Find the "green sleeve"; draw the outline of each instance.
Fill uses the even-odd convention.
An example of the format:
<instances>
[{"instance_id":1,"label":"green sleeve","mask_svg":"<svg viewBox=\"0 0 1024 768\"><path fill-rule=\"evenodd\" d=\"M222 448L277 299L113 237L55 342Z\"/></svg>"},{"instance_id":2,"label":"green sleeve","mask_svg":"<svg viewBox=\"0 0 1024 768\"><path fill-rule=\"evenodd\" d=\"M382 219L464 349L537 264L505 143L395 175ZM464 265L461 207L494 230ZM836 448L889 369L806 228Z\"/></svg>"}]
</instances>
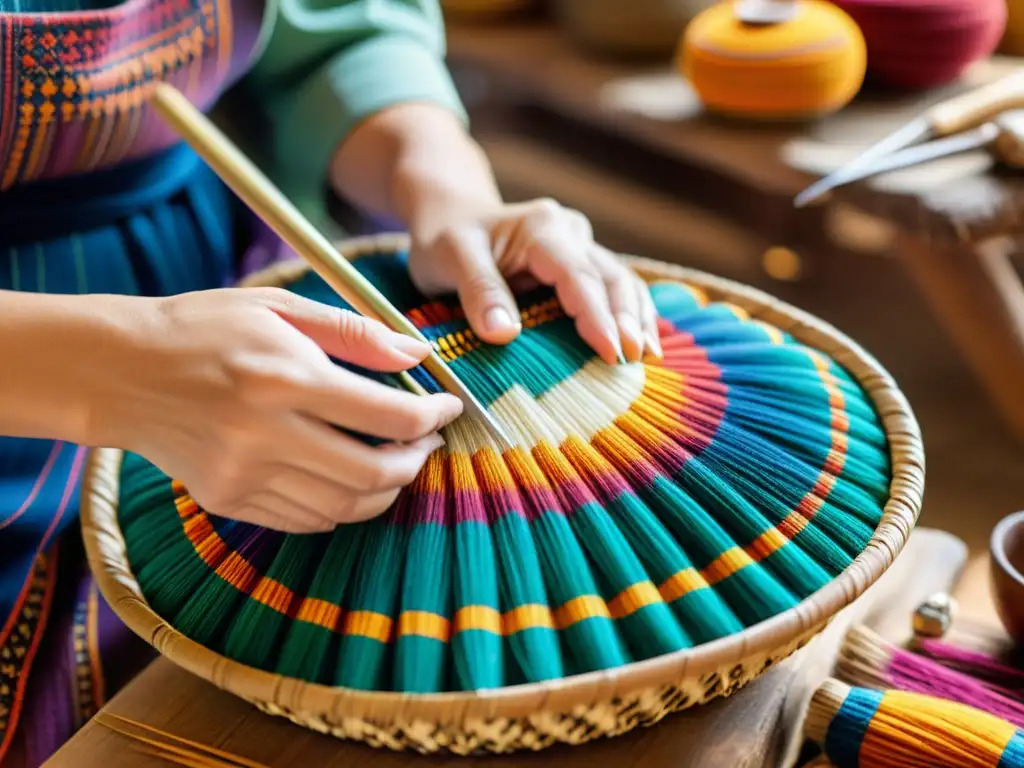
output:
<instances>
[{"instance_id":1,"label":"green sleeve","mask_svg":"<svg viewBox=\"0 0 1024 768\"><path fill-rule=\"evenodd\" d=\"M442 16L437 0L267 0L263 51L248 78L248 90L264 110L269 123L268 160L286 192L302 199L323 195L330 158L341 140L362 120L382 109L400 102L432 102L448 108L465 120L465 113L444 62L445 38Z\"/></svg>"}]
</instances>

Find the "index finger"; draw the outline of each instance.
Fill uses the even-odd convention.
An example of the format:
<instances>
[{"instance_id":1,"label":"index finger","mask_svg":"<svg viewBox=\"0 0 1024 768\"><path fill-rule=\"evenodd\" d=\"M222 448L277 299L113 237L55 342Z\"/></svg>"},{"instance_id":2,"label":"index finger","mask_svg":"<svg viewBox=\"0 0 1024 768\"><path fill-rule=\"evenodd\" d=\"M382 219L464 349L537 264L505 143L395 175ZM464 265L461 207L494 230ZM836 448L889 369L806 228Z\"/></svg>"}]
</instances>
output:
<instances>
[{"instance_id":1,"label":"index finger","mask_svg":"<svg viewBox=\"0 0 1024 768\"><path fill-rule=\"evenodd\" d=\"M574 319L578 333L598 354L607 363L614 364L623 360L619 333L611 310L607 288L604 280L589 257L590 242L578 237L567 227L547 227L533 231L531 244L527 245L530 270L538 280L554 288L561 305L567 314Z\"/></svg>"}]
</instances>

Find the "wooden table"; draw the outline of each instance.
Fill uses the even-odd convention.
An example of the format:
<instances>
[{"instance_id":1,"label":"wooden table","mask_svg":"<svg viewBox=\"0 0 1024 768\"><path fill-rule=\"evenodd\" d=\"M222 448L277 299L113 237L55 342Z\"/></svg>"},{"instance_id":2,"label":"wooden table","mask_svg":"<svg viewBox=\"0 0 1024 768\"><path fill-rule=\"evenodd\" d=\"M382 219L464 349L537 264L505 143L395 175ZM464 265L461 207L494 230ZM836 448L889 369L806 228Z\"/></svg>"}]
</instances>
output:
<instances>
[{"instance_id":1,"label":"wooden table","mask_svg":"<svg viewBox=\"0 0 1024 768\"><path fill-rule=\"evenodd\" d=\"M346 768L366 760L376 768L554 768L567 763L627 768L789 768L799 755L801 713L811 694L830 671L837 648L851 622L863 621L894 642L906 640L912 608L934 591L952 588L961 571L967 551L957 538L923 528L914 534L905 552L887 575L807 647L730 698L682 713L654 727L640 729L630 735L574 748L554 748L537 755L471 758L429 758L378 751L313 733L279 719L263 715L247 704L161 659L153 664L104 708L103 713L119 714L203 744L223 749L276 768ZM46 768L161 768L161 761L144 755L127 739L93 720L48 763Z\"/></svg>"},{"instance_id":2,"label":"wooden table","mask_svg":"<svg viewBox=\"0 0 1024 768\"><path fill-rule=\"evenodd\" d=\"M1024 227L1024 183L1015 176L995 171L988 156L982 152L842 189L826 204L797 212L790 203L794 195L816 177L918 113L926 105L976 83L986 82L1016 66L1016 60L998 59L975 68L959 85L920 96L899 97L868 94L839 114L810 125L745 125L706 115L692 91L665 66L645 67L591 59L575 50L560 33L545 23L498 27L449 28L449 62L501 182L515 196L549 195L586 212L595 221L595 230L612 248L643 249L647 255L682 262L755 284L765 282L761 267L771 246L788 246L803 258L795 275L825 268L837 252L894 250L1014 434L1024 438L1024 289L1011 261Z\"/></svg>"}]
</instances>

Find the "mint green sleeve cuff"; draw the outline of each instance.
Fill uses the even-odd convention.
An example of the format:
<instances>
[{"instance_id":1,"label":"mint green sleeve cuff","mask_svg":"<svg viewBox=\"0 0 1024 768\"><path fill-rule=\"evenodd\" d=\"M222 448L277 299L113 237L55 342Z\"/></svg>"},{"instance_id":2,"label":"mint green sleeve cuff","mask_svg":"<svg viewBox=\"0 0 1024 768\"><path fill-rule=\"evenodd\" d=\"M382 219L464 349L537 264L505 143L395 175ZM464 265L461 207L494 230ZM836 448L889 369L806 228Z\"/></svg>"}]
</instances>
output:
<instances>
[{"instance_id":1,"label":"mint green sleeve cuff","mask_svg":"<svg viewBox=\"0 0 1024 768\"><path fill-rule=\"evenodd\" d=\"M339 52L297 85L293 92L279 101L274 110L274 155L294 179L309 179L322 185L332 156L341 141L362 121L377 112L399 103L418 102L434 103L450 110L466 120L465 112L450 76L441 57L416 39L395 34L382 33L356 43Z\"/></svg>"}]
</instances>

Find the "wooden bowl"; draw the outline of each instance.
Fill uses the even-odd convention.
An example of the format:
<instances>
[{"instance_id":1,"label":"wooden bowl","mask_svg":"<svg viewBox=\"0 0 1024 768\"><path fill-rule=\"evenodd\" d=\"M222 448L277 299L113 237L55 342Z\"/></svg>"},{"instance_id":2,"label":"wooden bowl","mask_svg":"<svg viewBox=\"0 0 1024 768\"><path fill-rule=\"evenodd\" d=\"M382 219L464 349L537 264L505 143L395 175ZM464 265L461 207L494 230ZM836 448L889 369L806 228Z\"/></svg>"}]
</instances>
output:
<instances>
[{"instance_id":1,"label":"wooden bowl","mask_svg":"<svg viewBox=\"0 0 1024 768\"><path fill-rule=\"evenodd\" d=\"M602 55L619 57L670 58L687 24L697 15L714 4L717 0L613 0L556 0L553 5L556 18L562 28L578 46Z\"/></svg>"},{"instance_id":2,"label":"wooden bowl","mask_svg":"<svg viewBox=\"0 0 1024 768\"><path fill-rule=\"evenodd\" d=\"M891 462L891 480L883 514L865 549L832 581L792 608L730 636L626 666L542 682L471 692L416 694L359 690L309 683L251 667L221 655L183 635L150 607L130 566L118 516L121 451L105 448L92 451L83 492L82 527L89 563L104 597L127 625L176 664L268 712L320 732L389 749L464 754L534 751L558 744L579 744L601 737L621 735L637 727L654 724L670 714L733 693L804 645L883 574L902 550L919 515L924 485L924 459L921 435L913 411L889 373L854 342L820 320L748 287L685 268L635 257L628 261L646 281L682 281L712 300L726 300L748 316L776 327L841 364L869 395L885 431ZM350 241L338 247L347 258L408 249L408 237L381 236ZM245 285L284 285L309 271L305 263L288 262L251 277Z\"/></svg>"},{"instance_id":3,"label":"wooden bowl","mask_svg":"<svg viewBox=\"0 0 1024 768\"><path fill-rule=\"evenodd\" d=\"M1024 510L1005 517L995 528L990 539L991 565L991 582L998 615L1008 633L1018 643L1024 642Z\"/></svg>"}]
</instances>

